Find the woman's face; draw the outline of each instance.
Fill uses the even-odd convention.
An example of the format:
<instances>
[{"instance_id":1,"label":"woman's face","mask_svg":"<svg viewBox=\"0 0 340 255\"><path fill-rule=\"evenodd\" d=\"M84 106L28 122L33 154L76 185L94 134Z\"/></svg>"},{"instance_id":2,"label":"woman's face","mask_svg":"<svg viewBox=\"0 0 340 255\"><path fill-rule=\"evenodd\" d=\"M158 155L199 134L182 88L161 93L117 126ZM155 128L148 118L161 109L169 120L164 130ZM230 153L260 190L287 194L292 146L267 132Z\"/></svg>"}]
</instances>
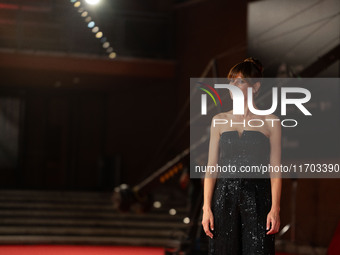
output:
<instances>
[{"instance_id":1,"label":"woman's face","mask_svg":"<svg viewBox=\"0 0 340 255\"><path fill-rule=\"evenodd\" d=\"M250 85L243 79L243 75L240 73L234 78L230 79L230 84L235 86L239 88L243 93L245 99L247 99L247 90ZM231 91L229 90L230 95L233 100L233 97Z\"/></svg>"}]
</instances>

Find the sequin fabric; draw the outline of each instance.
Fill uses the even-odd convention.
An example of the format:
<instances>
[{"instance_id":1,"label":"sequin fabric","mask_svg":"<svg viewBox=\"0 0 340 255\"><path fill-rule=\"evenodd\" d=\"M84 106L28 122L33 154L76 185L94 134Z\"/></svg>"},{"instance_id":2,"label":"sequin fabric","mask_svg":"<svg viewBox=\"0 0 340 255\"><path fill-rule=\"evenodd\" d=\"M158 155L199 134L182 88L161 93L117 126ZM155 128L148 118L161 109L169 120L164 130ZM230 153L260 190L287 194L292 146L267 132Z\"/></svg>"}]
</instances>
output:
<instances>
[{"instance_id":1,"label":"sequin fabric","mask_svg":"<svg viewBox=\"0 0 340 255\"><path fill-rule=\"evenodd\" d=\"M214 223L213 238L209 237L208 255L270 255L275 254L275 234L266 235L266 225L267 215L271 208L271 185L270 178L217 178L212 199L212 210L214 217ZM220 164L247 165L265 163L269 163L270 147L269 138L259 131L244 130L240 137L237 131L229 131L221 133L220 142L220 156L219 160Z\"/></svg>"}]
</instances>

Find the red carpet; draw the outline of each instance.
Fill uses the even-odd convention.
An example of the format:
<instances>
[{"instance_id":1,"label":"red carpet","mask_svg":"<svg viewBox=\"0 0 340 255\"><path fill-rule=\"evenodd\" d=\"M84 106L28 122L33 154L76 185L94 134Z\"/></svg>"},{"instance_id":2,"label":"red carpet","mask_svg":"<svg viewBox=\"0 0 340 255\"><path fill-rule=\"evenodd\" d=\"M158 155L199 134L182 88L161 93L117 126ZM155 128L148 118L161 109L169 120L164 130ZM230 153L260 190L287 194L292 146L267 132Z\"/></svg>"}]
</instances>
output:
<instances>
[{"instance_id":1,"label":"red carpet","mask_svg":"<svg viewBox=\"0 0 340 255\"><path fill-rule=\"evenodd\" d=\"M144 247L122 246L85 246L63 245L0 245L0 254L3 255L67 255L129 255L164 255L164 247ZM293 254L280 253L276 253L276 255L291 255Z\"/></svg>"},{"instance_id":2,"label":"red carpet","mask_svg":"<svg viewBox=\"0 0 340 255\"><path fill-rule=\"evenodd\" d=\"M2 245L0 248L0 254L3 255L63 255L114 255L164 255L164 248L160 247L138 247L116 246L79 246L57 245Z\"/></svg>"}]
</instances>

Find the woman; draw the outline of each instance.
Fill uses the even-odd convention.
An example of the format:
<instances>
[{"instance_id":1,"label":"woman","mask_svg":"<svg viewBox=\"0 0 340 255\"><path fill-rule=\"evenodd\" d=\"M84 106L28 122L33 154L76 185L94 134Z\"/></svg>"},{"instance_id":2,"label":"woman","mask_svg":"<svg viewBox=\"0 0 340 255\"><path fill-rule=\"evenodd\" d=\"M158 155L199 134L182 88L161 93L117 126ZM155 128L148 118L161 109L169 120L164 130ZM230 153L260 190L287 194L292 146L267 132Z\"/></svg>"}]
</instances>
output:
<instances>
[{"instance_id":1,"label":"woman","mask_svg":"<svg viewBox=\"0 0 340 255\"><path fill-rule=\"evenodd\" d=\"M280 202L282 181L280 177L270 175L269 178L217 178L213 174L213 178L205 177L204 182L204 197L202 225L206 234L209 238L209 255L221 254L226 255L270 255L275 254L275 233L279 231L280 221ZM280 121L266 121L266 119L279 119L273 114L267 116L255 115L249 111L248 106L247 91L249 86L252 86L253 98L257 96L261 85L260 80L263 76L263 66L257 59L248 58L233 67L228 74L231 83L243 91L244 99L244 115L233 115L233 111L219 113L212 119L226 119L230 122L245 123L245 125L234 125L234 127L223 125L211 125L209 151L208 166L225 165L231 163L238 166L251 163L267 163L273 166L279 166L281 162L281 130ZM249 119L259 119L263 120L264 125L255 129L247 125ZM254 109L258 109L254 103Z\"/></svg>"}]
</instances>

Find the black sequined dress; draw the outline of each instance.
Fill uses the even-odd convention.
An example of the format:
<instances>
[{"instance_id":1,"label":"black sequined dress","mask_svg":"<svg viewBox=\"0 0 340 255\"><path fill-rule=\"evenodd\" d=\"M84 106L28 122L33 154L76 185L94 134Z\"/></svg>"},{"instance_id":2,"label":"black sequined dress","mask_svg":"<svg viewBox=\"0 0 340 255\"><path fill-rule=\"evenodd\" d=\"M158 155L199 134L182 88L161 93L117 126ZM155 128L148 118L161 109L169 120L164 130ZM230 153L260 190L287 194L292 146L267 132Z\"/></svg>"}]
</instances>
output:
<instances>
[{"instance_id":1,"label":"black sequined dress","mask_svg":"<svg viewBox=\"0 0 340 255\"><path fill-rule=\"evenodd\" d=\"M269 255L275 254L275 234L267 235L266 225L267 215L271 208L271 185L270 178L217 178L216 181L213 195L211 208L214 216L214 223L213 238L209 237L209 255ZM220 139L220 153L219 164L226 165L231 164L239 166L244 165L269 164L270 148L269 138L260 131L250 130L244 130L240 137L237 130L222 132Z\"/></svg>"}]
</instances>

